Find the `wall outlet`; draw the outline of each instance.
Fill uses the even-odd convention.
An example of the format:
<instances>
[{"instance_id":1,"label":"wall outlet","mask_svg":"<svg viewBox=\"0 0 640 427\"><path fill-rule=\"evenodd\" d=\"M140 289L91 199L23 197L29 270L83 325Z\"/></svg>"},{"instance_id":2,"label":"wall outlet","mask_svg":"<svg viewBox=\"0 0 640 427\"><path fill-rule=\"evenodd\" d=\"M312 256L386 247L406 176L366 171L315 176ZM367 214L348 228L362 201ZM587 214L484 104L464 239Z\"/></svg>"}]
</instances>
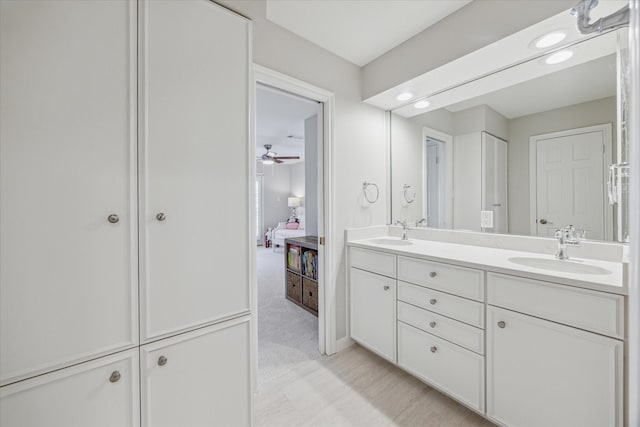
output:
<instances>
[{"instance_id":1,"label":"wall outlet","mask_svg":"<svg viewBox=\"0 0 640 427\"><path fill-rule=\"evenodd\" d=\"M481 217L480 219L482 228L492 228L494 227L493 222L493 211L481 211Z\"/></svg>"}]
</instances>

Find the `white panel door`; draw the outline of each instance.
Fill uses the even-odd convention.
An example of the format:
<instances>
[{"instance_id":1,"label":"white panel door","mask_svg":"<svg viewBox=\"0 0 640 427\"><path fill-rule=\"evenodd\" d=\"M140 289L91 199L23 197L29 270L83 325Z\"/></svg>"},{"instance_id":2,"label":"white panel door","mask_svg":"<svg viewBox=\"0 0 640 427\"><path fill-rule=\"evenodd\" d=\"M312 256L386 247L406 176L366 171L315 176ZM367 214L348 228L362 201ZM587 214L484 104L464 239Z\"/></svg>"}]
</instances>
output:
<instances>
[{"instance_id":1,"label":"white panel door","mask_svg":"<svg viewBox=\"0 0 640 427\"><path fill-rule=\"evenodd\" d=\"M208 0L154 0L141 2L140 32L142 121L141 134L141 246L142 336L147 340L222 319L249 310L248 263L249 243L256 244L250 232L249 192L253 190L253 180L249 173L248 144L248 71L249 21Z\"/></svg>"},{"instance_id":2,"label":"white panel door","mask_svg":"<svg viewBox=\"0 0 640 427\"><path fill-rule=\"evenodd\" d=\"M537 236L553 237L555 230L568 225L574 225L577 229L586 230L586 237L590 239L603 240L605 236L605 203L603 167L604 157L604 135L602 130L552 138L537 141L536 146Z\"/></svg>"},{"instance_id":3,"label":"white panel door","mask_svg":"<svg viewBox=\"0 0 640 427\"><path fill-rule=\"evenodd\" d=\"M250 323L248 316L142 346L141 354L142 425L152 427L249 426L251 419L251 395L250 372Z\"/></svg>"},{"instance_id":4,"label":"white panel door","mask_svg":"<svg viewBox=\"0 0 640 427\"><path fill-rule=\"evenodd\" d=\"M396 280L351 267L350 272L350 336L364 346L390 361L396 364Z\"/></svg>"},{"instance_id":5,"label":"white panel door","mask_svg":"<svg viewBox=\"0 0 640 427\"><path fill-rule=\"evenodd\" d=\"M507 200L507 142L497 138L485 132L482 132L482 210L493 212L493 228L485 228L482 230L497 233L508 233Z\"/></svg>"},{"instance_id":6,"label":"white panel door","mask_svg":"<svg viewBox=\"0 0 640 427\"><path fill-rule=\"evenodd\" d=\"M138 426L140 417L139 398L139 349L130 350L105 357L0 388L0 424L4 427L114 427Z\"/></svg>"},{"instance_id":7,"label":"white panel door","mask_svg":"<svg viewBox=\"0 0 640 427\"><path fill-rule=\"evenodd\" d=\"M505 425L527 427L552 426L581 427L622 426L623 382L623 342L544 320L489 306L487 312L487 415Z\"/></svg>"},{"instance_id":8,"label":"white panel door","mask_svg":"<svg viewBox=\"0 0 640 427\"><path fill-rule=\"evenodd\" d=\"M135 130L136 68L135 2L102 0L82 1L1 1L0 29L0 160L1 164L0 217L1 248L0 269L0 383L4 384L137 344L137 290ZM109 215L117 215L118 222L108 222Z\"/></svg>"}]
</instances>

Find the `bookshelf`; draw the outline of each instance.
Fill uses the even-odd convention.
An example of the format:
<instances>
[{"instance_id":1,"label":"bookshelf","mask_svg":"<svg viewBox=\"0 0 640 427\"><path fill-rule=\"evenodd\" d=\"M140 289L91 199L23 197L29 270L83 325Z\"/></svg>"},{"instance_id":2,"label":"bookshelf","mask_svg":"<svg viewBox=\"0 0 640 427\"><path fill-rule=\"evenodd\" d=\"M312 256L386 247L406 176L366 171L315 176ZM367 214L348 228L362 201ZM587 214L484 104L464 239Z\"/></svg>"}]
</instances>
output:
<instances>
[{"instance_id":1,"label":"bookshelf","mask_svg":"<svg viewBox=\"0 0 640 427\"><path fill-rule=\"evenodd\" d=\"M286 282L285 296L289 300L297 304L303 308L317 316L318 314L318 238L314 236L305 236L285 239L284 257Z\"/></svg>"}]
</instances>

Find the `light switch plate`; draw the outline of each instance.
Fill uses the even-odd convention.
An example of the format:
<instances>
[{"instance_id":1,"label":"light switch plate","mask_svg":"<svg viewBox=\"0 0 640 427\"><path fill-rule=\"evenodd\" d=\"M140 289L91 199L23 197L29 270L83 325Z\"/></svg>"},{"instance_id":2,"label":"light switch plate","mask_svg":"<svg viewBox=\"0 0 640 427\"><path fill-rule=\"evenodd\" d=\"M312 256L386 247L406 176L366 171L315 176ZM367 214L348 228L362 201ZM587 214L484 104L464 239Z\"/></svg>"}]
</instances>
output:
<instances>
[{"instance_id":1,"label":"light switch plate","mask_svg":"<svg viewBox=\"0 0 640 427\"><path fill-rule=\"evenodd\" d=\"M481 227L484 228L492 228L494 227L493 222L493 211L481 211Z\"/></svg>"}]
</instances>

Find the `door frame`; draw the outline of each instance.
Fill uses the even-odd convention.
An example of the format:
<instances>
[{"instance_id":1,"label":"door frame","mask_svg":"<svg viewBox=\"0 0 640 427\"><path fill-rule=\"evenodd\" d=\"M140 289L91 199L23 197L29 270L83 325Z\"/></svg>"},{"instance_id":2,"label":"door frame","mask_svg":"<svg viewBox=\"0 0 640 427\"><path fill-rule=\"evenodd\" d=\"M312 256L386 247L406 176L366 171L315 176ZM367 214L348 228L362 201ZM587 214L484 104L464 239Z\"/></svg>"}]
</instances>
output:
<instances>
[{"instance_id":1,"label":"door frame","mask_svg":"<svg viewBox=\"0 0 640 427\"><path fill-rule=\"evenodd\" d=\"M423 127L422 144L422 149L423 175L422 177L423 189L427 181L427 139L432 139L443 143L444 164L442 168L441 178L444 178L445 184L444 204L440 209L443 214L444 224L443 229L453 229L453 136L429 127ZM426 191L423 191L423 215L426 219L427 211L427 198L425 197Z\"/></svg>"},{"instance_id":2,"label":"door frame","mask_svg":"<svg viewBox=\"0 0 640 427\"><path fill-rule=\"evenodd\" d=\"M250 131L248 160L250 165L249 171L252 176L256 174L256 88L259 83L265 85L319 102L323 104L322 119L322 129L323 133L322 148L318 154L318 169L322 175L322 191L317 193L322 199L323 209L318 212L319 237L330 243L328 245L319 243L318 250L320 265L318 281L319 286L318 301L319 351L323 354L334 354L336 347L336 320L335 289L333 253L331 243L337 241L333 227L335 211L333 200L334 179L333 174L333 127L335 104L335 97L334 93L255 63L252 64L250 95ZM255 381L257 373L257 351L258 347L257 326L257 278L255 269L256 261L256 248L254 244L250 251L250 262L253 267L250 273L251 305L252 309L253 349L254 391L256 390ZM255 227L255 218L252 217L251 227ZM253 217L255 215L255 206L252 206ZM256 231L250 230L253 236ZM256 203L252 200L252 205Z\"/></svg>"},{"instance_id":3,"label":"door frame","mask_svg":"<svg viewBox=\"0 0 640 427\"><path fill-rule=\"evenodd\" d=\"M529 138L529 176L530 192L529 196L530 202L530 236L537 236L537 147L537 143L542 140L561 137L601 131L603 135L604 152L602 165L603 171L602 193L604 210L604 235L605 241L612 241L613 237L613 207L609 205L606 198L607 190L607 185L606 178L608 175L608 167L612 160L612 123L605 123L605 124L569 129L556 132L534 135Z\"/></svg>"}]
</instances>

